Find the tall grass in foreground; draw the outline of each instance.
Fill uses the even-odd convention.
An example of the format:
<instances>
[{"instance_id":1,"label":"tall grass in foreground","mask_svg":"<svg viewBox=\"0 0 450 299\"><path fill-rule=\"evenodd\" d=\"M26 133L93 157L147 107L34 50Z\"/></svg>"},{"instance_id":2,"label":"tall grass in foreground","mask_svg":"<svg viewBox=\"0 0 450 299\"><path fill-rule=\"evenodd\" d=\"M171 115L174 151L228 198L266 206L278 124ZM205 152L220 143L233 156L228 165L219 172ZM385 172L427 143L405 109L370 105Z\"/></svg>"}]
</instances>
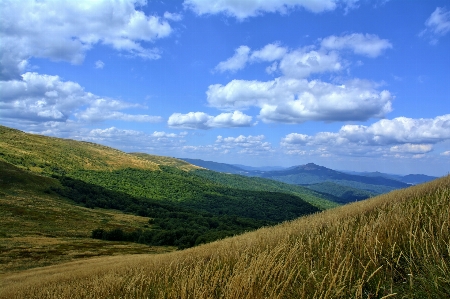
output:
<instances>
[{"instance_id":1,"label":"tall grass in foreground","mask_svg":"<svg viewBox=\"0 0 450 299\"><path fill-rule=\"evenodd\" d=\"M1 278L3 282L0 298L336 298L448 298L450 294L450 176L430 183L397 191L368 200L337 208L272 227L183 251L160 255L143 255L108 257L31 270Z\"/></svg>"}]
</instances>

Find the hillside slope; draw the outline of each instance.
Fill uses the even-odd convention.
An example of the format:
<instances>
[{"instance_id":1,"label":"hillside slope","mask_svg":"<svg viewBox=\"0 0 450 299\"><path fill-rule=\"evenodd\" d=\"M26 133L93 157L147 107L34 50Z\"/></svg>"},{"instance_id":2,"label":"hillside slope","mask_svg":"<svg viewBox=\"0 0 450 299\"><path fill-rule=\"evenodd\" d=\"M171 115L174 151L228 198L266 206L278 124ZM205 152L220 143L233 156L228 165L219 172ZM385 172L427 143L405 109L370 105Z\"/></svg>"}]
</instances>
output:
<instances>
[{"instance_id":1,"label":"hillside slope","mask_svg":"<svg viewBox=\"0 0 450 299\"><path fill-rule=\"evenodd\" d=\"M108 171L126 168L130 167L145 170L159 170L158 164L150 161L141 159L112 148L93 143L76 141L68 139L55 138L39 135L25 133L21 131L2 126L0 124L0 158L18 167L30 170L34 172L50 174L58 173L61 174L80 169L87 170Z\"/></svg>"},{"instance_id":2,"label":"hillside slope","mask_svg":"<svg viewBox=\"0 0 450 299\"><path fill-rule=\"evenodd\" d=\"M311 163L293 167L284 170L267 172L261 175L262 177L276 180L291 184L307 185L327 182L331 182L340 185L363 190L378 194L385 193L396 189L405 188L410 185L396 180L395 180L384 177L371 177L367 176L353 175L337 171Z\"/></svg>"},{"instance_id":3,"label":"hillside slope","mask_svg":"<svg viewBox=\"0 0 450 299\"><path fill-rule=\"evenodd\" d=\"M426 184L396 191L364 201L351 204L279 225L183 251L156 256L148 255L92 259L82 263L73 263L2 276L3 283L0 293L1 298L58 298L63 297L92 298L120 297L125 298L357 298L448 298L450 288L450 176Z\"/></svg>"},{"instance_id":4,"label":"hillside slope","mask_svg":"<svg viewBox=\"0 0 450 299\"><path fill-rule=\"evenodd\" d=\"M49 191L85 207L114 209L153 219L151 230L128 232L105 230L101 227L92 227L99 233L94 236L105 240L132 241L153 245L167 245L185 248L258 228L266 225L270 225L320 211L320 209L304 200L301 194L286 193L274 188L270 190L254 189L249 190L234 188L195 174L197 167L173 158L138 154L128 154L106 147L95 144L28 134L4 127L0 127L0 160L35 174L41 174L58 180L60 187L50 187Z\"/></svg>"},{"instance_id":5,"label":"hillside slope","mask_svg":"<svg viewBox=\"0 0 450 299\"><path fill-rule=\"evenodd\" d=\"M104 209L90 209L76 205L72 202L52 192L48 192L52 188L60 187L59 181L53 178L46 177L23 170L0 160L0 274L8 272L54 264L91 257L107 255L147 253L167 252L176 248L158 246L158 247L128 242L121 243L95 240L91 238L91 231L99 226L108 229L115 229L119 228L125 231L131 231L148 228L148 218L123 213L119 211Z\"/></svg>"}]
</instances>

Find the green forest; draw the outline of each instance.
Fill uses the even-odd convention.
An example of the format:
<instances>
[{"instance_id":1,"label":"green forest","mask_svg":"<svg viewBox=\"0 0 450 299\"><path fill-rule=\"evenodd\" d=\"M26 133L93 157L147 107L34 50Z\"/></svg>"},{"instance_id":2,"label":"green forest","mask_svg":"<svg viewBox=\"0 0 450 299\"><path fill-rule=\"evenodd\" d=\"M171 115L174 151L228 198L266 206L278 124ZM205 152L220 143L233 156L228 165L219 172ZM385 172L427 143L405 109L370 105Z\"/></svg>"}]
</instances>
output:
<instances>
[{"instance_id":1,"label":"green forest","mask_svg":"<svg viewBox=\"0 0 450 299\"><path fill-rule=\"evenodd\" d=\"M256 229L263 226L270 225L320 211L320 210L295 195L276 192L250 191L230 188L211 183L200 185L203 179L191 174L168 167L164 167L162 171L152 172L133 169L127 169L110 172L97 172L89 171L77 172L75 176L84 177L84 181L66 176L52 175L61 182L62 187L54 187L48 192L54 192L77 203L90 208L114 209L150 218L148 230L141 230L129 232L119 232L120 228L108 232L100 228L95 228L91 237L115 241L130 241L153 245L168 245L183 248L189 247ZM178 186L178 192L170 193L172 186ZM130 184L134 180L142 189ZM167 175L170 173L178 173L178 176ZM151 190L155 193L145 192L140 190ZM156 198L151 198L151 194L157 194ZM159 189L163 191L157 193Z\"/></svg>"}]
</instances>

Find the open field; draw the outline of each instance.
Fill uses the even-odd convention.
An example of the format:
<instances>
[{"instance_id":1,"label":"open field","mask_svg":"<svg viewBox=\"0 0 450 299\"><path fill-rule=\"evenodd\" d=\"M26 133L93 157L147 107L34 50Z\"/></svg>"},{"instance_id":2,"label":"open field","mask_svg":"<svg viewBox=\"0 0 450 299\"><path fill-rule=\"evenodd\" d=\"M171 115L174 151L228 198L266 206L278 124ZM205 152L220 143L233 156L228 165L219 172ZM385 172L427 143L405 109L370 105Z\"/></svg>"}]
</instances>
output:
<instances>
[{"instance_id":1,"label":"open field","mask_svg":"<svg viewBox=\"0 0 450 299\"><path fill-rule=\"evenodd\" d=\"M88 259L75 262L2 275L0 298L448 298L450 292L450 176L429 183L393 192L364 201L333 209L268 228L189 249L160 255L131 255Z\"/></svg>"}]
</instances>

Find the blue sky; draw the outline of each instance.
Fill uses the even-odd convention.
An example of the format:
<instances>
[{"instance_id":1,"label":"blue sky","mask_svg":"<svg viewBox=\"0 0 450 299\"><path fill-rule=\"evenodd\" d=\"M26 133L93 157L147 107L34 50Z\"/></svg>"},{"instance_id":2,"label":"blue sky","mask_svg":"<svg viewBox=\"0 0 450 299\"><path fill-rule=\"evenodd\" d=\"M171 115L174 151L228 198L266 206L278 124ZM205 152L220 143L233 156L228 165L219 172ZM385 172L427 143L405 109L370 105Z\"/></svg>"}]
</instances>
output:
<instances>
[{"instance_id":1,"label":"blue sky","mask_svg":"<svg viewBox=\"0 0 450 299\"><path fill-rule=\"evenodd\" d=\"M378 171L401 174L422 173L441 176L450 172L450 5L449 1L315 0L258 0L112 1L1 1L0 20L0 124L39 134L101 143L128 152L143 152L159 155L200 159L253 166L292 166L311 162L335 169L362 171Z\"/></svg>"}]
</instances>

